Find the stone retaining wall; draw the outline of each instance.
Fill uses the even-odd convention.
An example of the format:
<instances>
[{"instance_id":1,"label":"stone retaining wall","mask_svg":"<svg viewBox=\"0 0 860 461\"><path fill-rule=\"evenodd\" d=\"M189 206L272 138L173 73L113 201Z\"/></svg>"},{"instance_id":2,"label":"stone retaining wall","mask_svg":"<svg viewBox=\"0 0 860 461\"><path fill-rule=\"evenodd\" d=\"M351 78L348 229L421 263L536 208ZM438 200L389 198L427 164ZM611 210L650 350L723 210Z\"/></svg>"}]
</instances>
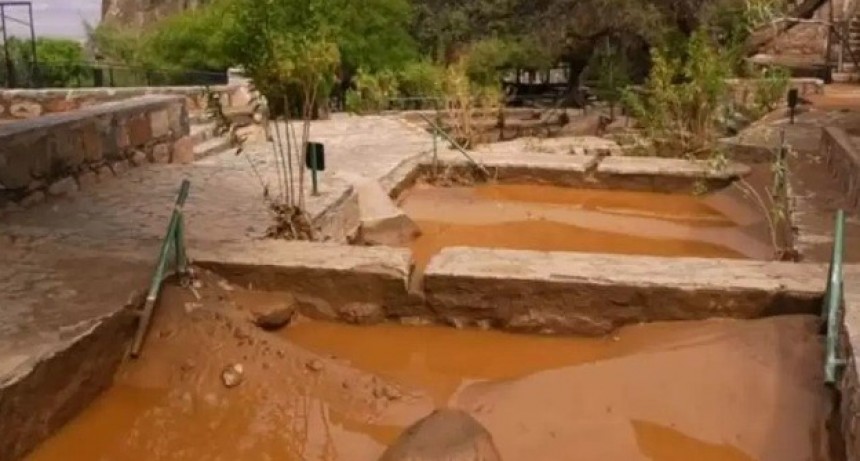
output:
<instances>
[{"instance_id":1,"label":"stone retaining wall","mask_svg":"<svg viewBox=\"0 0 860 461\"><path fill-rule=\"evenodd\" d=\"M851 138L844 130L834 127L827 127L822 129L820 153L826 160L829 170L842 190L850 205L855 207L860 206L860 153Z\"/></svg>"},{"instance_id":2,"label":"stone retaining wall","mask_svg":"<svg viewBox=\"0 0 860 461\"><path fill-rule=\"evenodd\" d=\"M46 195L67 195L100 181L120 174L131 166L147 163L187 163L193 161L193 144L189 136L189 122L183 98L178 96L145 96L120 102L108 103L83 109L0 125L0 208L12 203L27 206L42 201Z\"/></svg>"},{"instance_id":3,"label":"stone retaining wall","mask_svg":"<svg viewBox=\"0 0 860 461\"><path fill-rule=\"evenodd\" d=\"M745 319L784 314L817 314L820 310L827 268L822 265L798 264L719 259L642 257L579 253L522 251L468 248L447 248L432 259L424 273L424 286L427 306L439 319L455 325L488 325L507 330L537 333L603 335L627 324L658 321L695 320L717 317L725 317Z\"/></svg>"},{"instance_id":4,"label":"stone retaining wall","mask_svg":"<svg viewBox=\"0 0 860 461\"><path fill-rule=\"evenodd\" d=\"M0 91L0 120L22 120L57 113L68 112L108 102L114 102L149 95L170 95L181 96L185 99L186 110L191 113L205 110L208 102L205 86L189 86L187 87L149 87L103 88L49 89L13 89ZM222 104L227 108L249 105L250 100L246 87L239 85L222 85L210 87L211 91L221 96Z\"/></svg>"},{"instance_id":5,"label":"stone retaining wall","mask_svg":"<svg viewBox=\"0 0 860 461\"><path fill-rule=\"evenodd\" d=\"M840 395L839 404L839 426L833 430L841 430L842 437L845 442L845 459L852 460L860 459L860 377L858 377L858 366L860 366L860 266L846 266L844 270L845 284L844 315L842 332L840 340L841 349L839 358L847 360L845 367L838 385Z\"/></svg>"}]
</instances>

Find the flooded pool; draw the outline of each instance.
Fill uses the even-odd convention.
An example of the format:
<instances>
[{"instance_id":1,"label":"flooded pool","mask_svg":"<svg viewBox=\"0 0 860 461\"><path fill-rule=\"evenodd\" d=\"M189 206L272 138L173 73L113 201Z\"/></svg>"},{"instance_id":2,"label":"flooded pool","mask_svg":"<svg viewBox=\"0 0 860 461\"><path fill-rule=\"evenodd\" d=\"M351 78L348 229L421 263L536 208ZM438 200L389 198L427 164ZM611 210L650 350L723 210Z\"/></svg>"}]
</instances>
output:
<instances>
[{"instance_id":1,"label":"flooded pool","mask_svg":"<svg viewBox=\"0 0 860 461\"><path fill-rule=\"evenodd\" d=\"M762 237L760 229L763 219L755 210L732 194L717 193L702 197L689 195L589 189L577 189L540 185L480 185L472 187L437 187L420 184L400 196L400 206L417 224L423 234L410 243L417 266L422 267L444 247L467 246L549 251L572 251L640 255L770 259L774 251L768 240Z\"/></svg>"},{"instance_id":2,"label":"flooded pool","mask_svg":"<svg viewBox=\"0 0 860 461\"><path fill-rule=\"evenodd\" d=\"M747 321L722 320L649 324L623 328L615 336L603 338L544 337L426 326L378 325L362 327L302 320L277 333L237 328L236 322L204 315L209 310L194 305L232 306L230 298L239 292L205 293L200 302L185 289L168 288L141 361L126 363L109 391L28 457L27 461L72 461L289 460L374 461L405 427L442 405L469 410L492 433L505 460L558 460L575 451L580 460L631 459L635 460L792 461L828 459L825 427L830 399L821 383L821 353L816 318L799 316ZM235 363L244 365L244 379L236 388L225 388L220 379L224 365Z\"/></svg>"}]
</instances>

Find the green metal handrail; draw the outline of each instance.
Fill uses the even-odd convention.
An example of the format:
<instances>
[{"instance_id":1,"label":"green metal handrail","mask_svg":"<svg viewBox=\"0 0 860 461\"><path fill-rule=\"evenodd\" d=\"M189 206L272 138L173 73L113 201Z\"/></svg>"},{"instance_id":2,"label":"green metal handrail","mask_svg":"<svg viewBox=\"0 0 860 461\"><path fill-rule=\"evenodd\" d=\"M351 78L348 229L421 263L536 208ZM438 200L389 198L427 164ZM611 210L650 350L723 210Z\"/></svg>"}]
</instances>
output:
<instances>
[{"instance_id":1,"label":"green metal handrail","mask_svg":"<svg viewBox=\"0 0 860 461\"><path fill-rule=\"evenodd\" d=\"M485 179L489 179L491 175L484 166L477 162L473 157L469 155L467 151L443 129L439 125L424 114L418 114L422 119L430 125L433 131L433 158L434 168L435 168L438 160L437 147L437 135L441 135L446 140L467 159L469 163L484 175Z\"/></svg>"},{"instance_id":2,"label":"green metal handrail","mask_svg":"<svg viewBox=\"0 0 860 461\"><path fill-rule=\"evenodd\" d=\"M152 317L164 280L170 275L167 271L171 253L173 251L175 258L176 274L187 274L187 256L185 250L183 208L189 193L190 181L186 179L182 182L160 251L159 257L145 302L144 307L140 314L138 326L131 348L131 356L135 358L139 357L141 348L150 324Z\"/></svg>"},{"instance_id":3,"label":"green metal handrail","mask_svg":"<svg viewBox=\"0 0 860 461\"><path fill-rule=\"evenodd\" d=\"M843 303L843 274L844 228L845 218L843 210L839 210L836 217L832 255L828 275L828 279L823 304L822 314L826 327L826 353L824 369L825 375L825 383L831 385L835 384L838 378L839 370L846 364L845 360L838 358L839 348L840 325L841 321L840 311Z\"/></svg>"}]
</instances>

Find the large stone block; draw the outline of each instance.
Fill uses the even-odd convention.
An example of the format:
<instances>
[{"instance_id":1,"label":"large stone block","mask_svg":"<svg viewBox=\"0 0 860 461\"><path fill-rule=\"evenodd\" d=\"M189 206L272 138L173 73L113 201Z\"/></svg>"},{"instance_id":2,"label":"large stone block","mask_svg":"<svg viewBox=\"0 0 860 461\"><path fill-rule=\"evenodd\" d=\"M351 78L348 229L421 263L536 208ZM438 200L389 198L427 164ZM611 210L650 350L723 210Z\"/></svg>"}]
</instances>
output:
<instances>
[{"instance_id":1,"label":"large stone block","mask_svg":"<svg viewBox=\"0 0 860 461\"><path fill-rule=\"evenodd\" d=\"M29 101L18 101L11 104L10 109L10 114L13 118L22 119L26 119L38 117L43 113L42 105L38 103Z\"/></svg>"},{"instance_id":2,"label":"large stone block","mask_svg":"<svg viewBox=\"0 0 860 461\"><path fill-rule=\"evenodd\" d=\"M130 118L127 123L127 131L129 144L134 147L142 146L152 139L152 131L149 118L144 114L139 114Z\"/></svg>"},{"instance_id":3,"label":"large stone block","mask_svg":"<svg viewBox=\"0 0 860 461\"><path fill-rule=\"evenodd\" d=\"M171 162L173 163L188 164L193 163L194 159L194 144L193 139L189 136L184 136L175 142L173 146L173 152Z\"/></svg>"},{"instance_id":4,"label":"large stone block","mask_svg":"<svg viewBox=\"0 0 860 461\"><path fill-rule=\"evenodd\" d=\"M52 169L63 170L67 170L83 163L85 156L85 152L83 145L82 133L78 130L74 130L61 127L51 131L51 135L56 142L55 161L54 165L52 165Z\"/></svg>"},{"instance_id":5,"label":"large stone block","mask_svg":"<svg viewBox=\"0 0 860 461\"><path fill-rule=\"evenodd\" d=\"M99 130L95 122L86 125L82 128L80 133L84 152L84 156L87 161L94 162L103 158L102 139Z\"/></svg>"},{"instance_id":6,"label":"large stone block","mask_svg":"<svg viewBox=\"0 0 860 461\"><path fill-rule=\"evenodd\" d=\"M429 308L444 320L456 324L479 324L487 321L508 330L552 334L581 334L602 335L628 324L658 321L697 320L718 317L749 319L772 315L818 313L828 269L824 265L696 258L677 258L466 248L448 248L433 258L425 271L424 284Z\"/></svg>"},{"instance_id":7,"label":"large stone block","mask_svg":"<svg viewBox=\"0 0 860 461\"><path fill-rule=\"evenodd\" d=\"M155 163L170 163L170 144L162 143L157 145L153 146L152 151L152 161Z\"/></svg>"},{"instance_id":8,"label":"large stone block","mask_svg":"<svg viewBox=\"0 0 860 461\"><path fill-rule=\"evenodd\" d=\"M163 109L149 113L151 137L158 138L167 137L170 133L170 123L168 111Z\"/></svg>"}]
</instances>

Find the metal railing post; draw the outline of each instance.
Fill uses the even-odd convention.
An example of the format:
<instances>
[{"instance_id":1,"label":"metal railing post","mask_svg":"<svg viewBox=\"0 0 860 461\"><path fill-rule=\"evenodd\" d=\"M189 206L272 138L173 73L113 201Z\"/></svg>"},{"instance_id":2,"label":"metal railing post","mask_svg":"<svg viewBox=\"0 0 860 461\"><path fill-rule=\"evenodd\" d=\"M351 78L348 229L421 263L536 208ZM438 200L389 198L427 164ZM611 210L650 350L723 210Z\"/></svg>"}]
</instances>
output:
<instances>
[{"instance_id":1,"label":"metal railing post","mask_svg":"<svg viewBox=\"0 0 860 461\"><path fill-rule=\"evenodd\" d=\"M175 251L175 263L177 267L176 272L181 274L187 272L187 264L184 241L183 208L190 189L190 181L186 179L182 182L161 248L158 261L152 278L143 309L139 314L139 321L136 333L132 343L131 354L133 358L139 357L141 348L152 319L153 312L161 290L162 283L166 278L171 249Z\"/></svg>"},{"instance_id":2,"label":"metal railing post","mask_svg":"<svg viewBox=\"0 0 860 461\"><path fill-rule=\"evenodd\" d=\"M838 210L835 222L833 248L823 306L823 314L826 331L825 383L831 385L837 383L838 373L845 361L838 358L839 350L840 322L841 323L840 311L843 301L843 276L844 226L845 218L843 210Z\"/></svg>"}]
</instances>

